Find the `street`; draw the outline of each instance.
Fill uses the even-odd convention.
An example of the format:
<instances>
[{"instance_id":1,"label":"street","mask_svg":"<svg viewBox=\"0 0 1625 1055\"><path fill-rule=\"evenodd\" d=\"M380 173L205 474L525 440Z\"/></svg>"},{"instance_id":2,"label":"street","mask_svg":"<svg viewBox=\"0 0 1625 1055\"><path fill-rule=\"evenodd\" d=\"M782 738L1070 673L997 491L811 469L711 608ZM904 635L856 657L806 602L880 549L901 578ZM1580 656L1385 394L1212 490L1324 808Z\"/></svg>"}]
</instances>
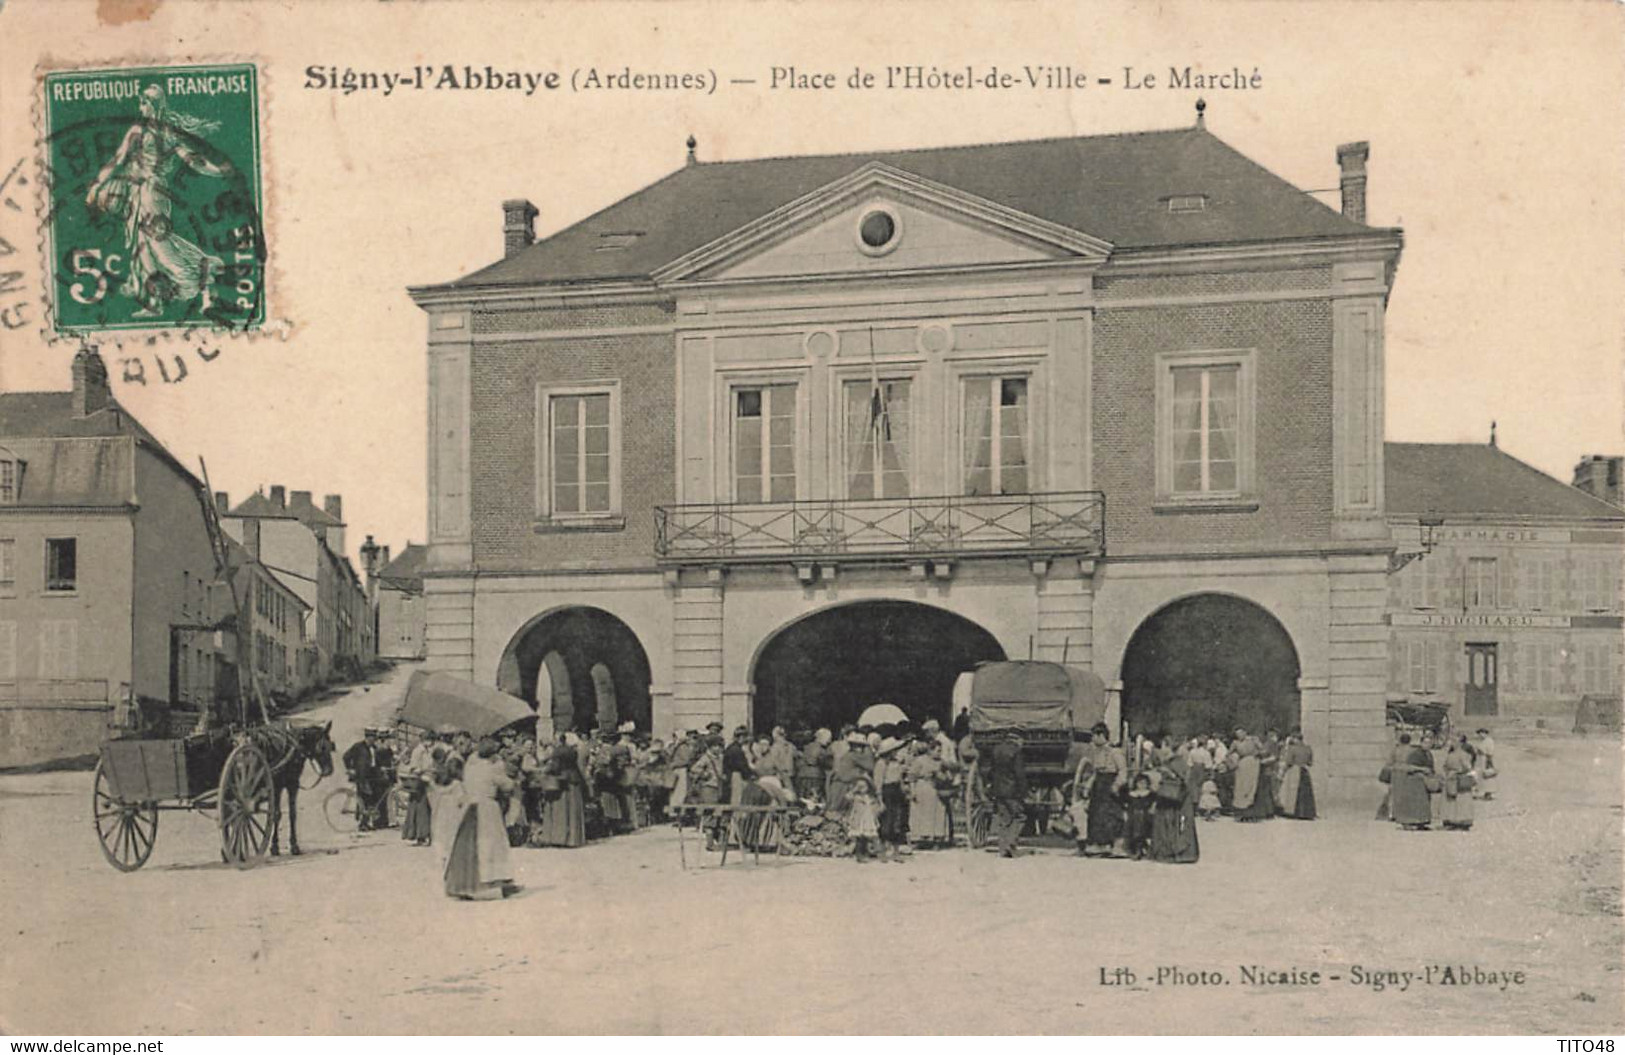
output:
<instances>
[{"instance_id":1,"label":"street","mask_svg":"<svg viewBox=\"0 0 1625 1055\"><path fill-rule=\"evenodd\" d=\"M675 832L665 826L571 850L515 850L520 896L502 903L458 903L441 893L434 851L405 846L395 833L335 835L319 812L329 781L301 799L303 854L242 871L221 864L212 815L163 813L154 857L142 871L123 875L104 863L91 828L88 772L0 776L0 884L5 954L0 963L0 1030L14 1034L369 1033L1463 1033L1618 1033L1625 1029L1621 909L1621 761L1619 740L1530 735L1502 742L1496 791L1471 833L1406 833L1366 818L1201 824L1202 861L1182 867L1036 853L1015 861L963 850L919 853L901 865L781 858L706 868L681 868ZM299 717L334 721L340 751L398 701L408 669Z\"/></svg>"}]
</instances>

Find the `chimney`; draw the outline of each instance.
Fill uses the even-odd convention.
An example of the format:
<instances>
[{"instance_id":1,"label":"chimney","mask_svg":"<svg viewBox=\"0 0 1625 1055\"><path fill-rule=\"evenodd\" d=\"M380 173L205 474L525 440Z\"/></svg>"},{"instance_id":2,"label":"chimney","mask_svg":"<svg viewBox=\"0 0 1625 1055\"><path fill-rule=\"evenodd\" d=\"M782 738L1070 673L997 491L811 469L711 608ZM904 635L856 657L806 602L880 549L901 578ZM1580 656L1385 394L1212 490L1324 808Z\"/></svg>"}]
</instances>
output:
<instances>
[{"instance_id":1,"label":"chimney","mask_svg":"<svg viewBox=\"0 0 1625 1055\"><path fill-rule=\"evenodd\" d=\"M1367 172L1366 166L1369 155L1369 142L1362 141L1340 145L1336 151L1340 172L1341 207L1343 215L1357 223L1366 224L1366 194Z\"/></svg>"},{"instance_id":2,"label":"chimney","mask_svg":"<svg viewBox=\"0 0 1625 1055\"><path fill-rule=\"evenodd\" d=\"M226 516L230 509L228 493L224 491L216 491L213 496L216 513L222 516Z\"/></svg>"},{"instance_id":3,"label":"chimney","mask_svg":"<svg viewBox=\"0 0 1625 1055\"><path fill-rule=\"evenodd\" d=\"M323 509L327 514L341 523L328 529L327 538L331 549L340 556L345 556L346 534L343 525L342 497L338 495L325 495Z\"/></svg>"},{"instance_id":4,"label":"chimney","mask_svg":"<svg viewBox=\"0 0 1625 1055\"><path fill-rule=\"evenodd\" d=\"M1593 496L1616 506L1625 505L1625 495L1622 491L1622 471L1625 467L1625 457L1618 456L1590 455L1582 458L1574 469L1573 486Z\"/></svg>"},{"instance_id":5,"label":"chimney","mask_svg":"<svg viewBox=\"0 0 1625 1055\"><path fill-rule=\"evenodd\" d=\"M111 395L106 366L95 347L86 344L75 354L71 369L73 386L73 409L76 416L85 417L108 407L111 401Z\"/></svg>"},{"instance_id":6,"label":"chimney","mask_svg":"<svg viewBox=\"0 0 1625 1055\"><path fill-rule=\"evenodd\" d=\"M503 228L504 238L505 256L510 256L532 244L535 240L534 221L538 214L536 207L527 199L514 199L503 202L504 224Z\"/></svg>"},{"instance_id":7,"label":"chimney","mask_svg":"<svg viewBox=\"0 0 1625 1055\"><path fill-rule=\"evenodd\" d=\"M312 492L308 491L298 491L296 490L289 493L289 505L294 507L307 506L313 506L313 499Z\"/></svg>"},{"instance_id":8,"label":"chimney","mask_svg":"<svg viewBox=\"0 0 1625 1055\"><path fill-rule=\"evenodd\" d=\"M381 560L379 566L381 570L389 565L391 561L391 550L389 545L382 546Z\"/></svg>"},{"instance_id":9,"label":"chimney","mask_svg":"<svg viewBox=\"0 0 1625 1055\"><path fill-rule=\"evenodd\" d=\"M286 507L286 493L284 485L272 485L270 489L270 500L273 505L279 509Z\"/></svg>"}]
</instances>

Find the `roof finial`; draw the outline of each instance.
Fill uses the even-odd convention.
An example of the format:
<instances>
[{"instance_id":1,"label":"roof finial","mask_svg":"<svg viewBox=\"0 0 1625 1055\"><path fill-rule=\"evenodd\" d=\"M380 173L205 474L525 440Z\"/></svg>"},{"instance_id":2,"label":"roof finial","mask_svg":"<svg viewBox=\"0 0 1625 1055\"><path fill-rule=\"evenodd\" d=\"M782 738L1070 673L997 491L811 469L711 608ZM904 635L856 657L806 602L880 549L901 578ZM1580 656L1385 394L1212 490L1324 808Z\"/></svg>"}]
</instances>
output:
<instances>
[{"instance_id":1,"label":"roof finial","mask_svg":"<svg viewBox=\"0 0 1625 1055\"><path fill-rule=\"evenodd\" d=\"M1195 104L1196 116L1196 127L1199 129L1205 128L1205 114L1206 104L1204 98L1198 98Z\"/></svg>"},{"instance_id":2,"label":"roof finial","mask_svg":"<svg viewBox=\"0 0 1625 1055\"><path fill-rule=\"evenodd\" d=\"M691 134L687 137L686 145L687 147L687 164L692 165L697 163L696 148L697 150L697 140L695 136Z\"/></svg>"},{"instance_id":3,"label":"roof finial","mask_svg":"<svg viewBox=\"0 0 1625 1055\"><path fill-rule=\"evenodd\" d=\"M1497 422L1492 419L1490 431L1489 445L1493 448L1497 448Z\"/></svg>"}]
</instances>

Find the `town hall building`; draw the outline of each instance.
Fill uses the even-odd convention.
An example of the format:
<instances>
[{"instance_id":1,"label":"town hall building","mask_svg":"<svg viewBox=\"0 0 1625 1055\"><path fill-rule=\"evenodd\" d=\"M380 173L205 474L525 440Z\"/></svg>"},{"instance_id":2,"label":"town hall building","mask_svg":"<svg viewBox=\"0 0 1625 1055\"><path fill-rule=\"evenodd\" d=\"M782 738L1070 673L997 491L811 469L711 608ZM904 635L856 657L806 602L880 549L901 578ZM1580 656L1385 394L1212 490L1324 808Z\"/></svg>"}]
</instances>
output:
<instances>
[{"instance_id":1,"label":"town hall building","mask_svg":"<svg viewBox=\"0 0 1625 1055\"><path fill-rule=\"evenodd\" d=\"M696 158L647 188L535 241L531 202L504 203L505 257L462 279L410 291L429 319L429 544L424 579L428 664L531 699L552 729L632 721L661 735L707 724L834 728L876 701L945 721L956 675L987 659L1041 657L1093 668L1110 688L1110 718L1128 733L1303 728L1329 799L1364 805L1386 752L1391 532L1384 505L1384 316L1402 244L1401 232L1365 223L1366 143L1338 147L1341 212L1285 182L1208 131L1197 124L1165 131L873 153L716 162Z\"/></svg>"}]
</instances>

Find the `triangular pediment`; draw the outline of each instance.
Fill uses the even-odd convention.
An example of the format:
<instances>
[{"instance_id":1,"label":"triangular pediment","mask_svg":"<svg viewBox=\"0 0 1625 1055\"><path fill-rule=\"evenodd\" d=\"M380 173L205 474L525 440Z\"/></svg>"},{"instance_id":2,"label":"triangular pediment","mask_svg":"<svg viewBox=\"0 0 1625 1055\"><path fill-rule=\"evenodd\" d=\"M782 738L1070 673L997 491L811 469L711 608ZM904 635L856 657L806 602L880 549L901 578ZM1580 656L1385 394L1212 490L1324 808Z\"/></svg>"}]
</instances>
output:
<instances>
[{"instance_id":1,"label":"triangular pediment","mask_svg":"<svg viewBox=\"0 0 1625 1055\"><path fill-rule=\"evenodd\" d=\"M878 162L871 162L852 173L755 220L675 260L652 276L661 284L691 281L740 281L879 273L914 273L1028 265L1060 260L1102 263L1112 247L1108 242Z\"/></svg>"}]
</instances>

